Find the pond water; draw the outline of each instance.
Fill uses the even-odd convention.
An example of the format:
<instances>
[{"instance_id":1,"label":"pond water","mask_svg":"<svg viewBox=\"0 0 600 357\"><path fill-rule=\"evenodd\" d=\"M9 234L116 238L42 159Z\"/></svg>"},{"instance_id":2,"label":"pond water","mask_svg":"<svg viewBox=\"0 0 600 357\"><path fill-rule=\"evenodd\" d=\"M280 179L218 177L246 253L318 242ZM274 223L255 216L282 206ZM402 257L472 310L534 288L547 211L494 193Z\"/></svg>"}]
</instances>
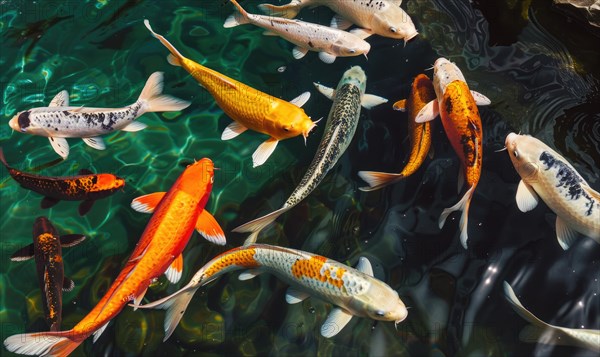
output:
<instances>
[{"instance_id":1,"label":"pond water","mask_svg":"<svg viewBox=\"0 0 600 357\"><path fill-rule=\"evenodd\" d=\"M292 45L279 38L262 35L263 30L250 25L225 30L222 25L233 6L224 1L87 1L76 2L8 1L0 2L1 70L0 143L9 164L17 169L48 175L69 175L81 169L115 173L128 181L125 190L97 202L87 216L77 216L77 202L62 202L49 209L40 209L41 195L19 187L2 167L0 181L0 298L1 340L16 333L46 331L34 262L10 262L11 253L30 242L34 218L46 215L62 233L85 233L89 239L74 248L64 249L65 275L75 280L75 290L63 294L63 329L71 328L92 309L116 277L150 218L129 208L133 197L168 189L188 162L209 156L219 168L207 209L213 213L227 234L227 247L217 247L194 235L184 252L183 280L173 287L163 276L148 290L146 301L159 299L183 286L203 264L222 251L241 245L246 236L230 232L237 226L279 207L295 188L311 161L325 126L320 124L304 145L302 138L284 140L264 166L252 168L251 154L266 136L249 131L230 141L220 141L220 134L230 122L208 94L182 69L168 65L165 48L149 34L141 21L146 18L188 58L287 101L309 89L313 95L303 109L313 118L326 117L332 103L313 89L314 81L334 88L345 70L357 64L367 72L367 92L385 97L391 102L363 112L352 144L320 186L309 197L262 233L260 241L309 251L353 265L361 255L370 258L376 276L397 290L410 309L408 318L399 325L356 318L337 336L327 340L318 333L332 305L313 298L293 306L285 304L285 285L267 273L251 281L238 281L236 273L226 275L197 294L172 338L163 343L163 312L123 309L96 344L88 339L72 355L343 355L548 355L593 356L593 351L566 346L519 341L519 331L528 324L514 312L503 296L502 283L508 280L525 306L547 323L572 328L600 329L600 246L590 238L580 238L568 251L562 251L555 237L553 213L543 204L527 214L519 212L514 198L519 178L503 148L506 135L512 131L533 135L564 155L596 191L600 189L600 40L555 13L545 1L533 1L521 21L488 22L506 15L502 9L463 0L406 0L403 5L421 34L404 46L401 41L372 36L369 57L340 58L328 66L313 53L298 61L291 58ZM459 164L438 119L433 125L433 155L414 176L381 190L368 193L357 190L364 184L357 175L359 170L400 171L408 158L407 115L393 110L390 103L408 96L412 79L430 68L437 57L446 57L460 66L470 87L490 97L492 105L480 108L484 134L483 170L469 214L469 250L462 249L458 235L458 214L453 214L441 231L437 223L440 212L459 200L456 190ZM182 113L146 114L138 120L150 126L142 132L106 135L107 150L97 151L72 138L69 159L60 161L45 138L13 132L6 123L19 111L47 105L59 90L68 89L73 106L119 107L134 103L150 73L165 71L165 92L193 102ZM324 7L302 10L300 18L327 24L333 13ZM258 13L258 1L241 2L251 13ZM530 2L513 1L516 7Z\"/></svg>"}]
</instances>

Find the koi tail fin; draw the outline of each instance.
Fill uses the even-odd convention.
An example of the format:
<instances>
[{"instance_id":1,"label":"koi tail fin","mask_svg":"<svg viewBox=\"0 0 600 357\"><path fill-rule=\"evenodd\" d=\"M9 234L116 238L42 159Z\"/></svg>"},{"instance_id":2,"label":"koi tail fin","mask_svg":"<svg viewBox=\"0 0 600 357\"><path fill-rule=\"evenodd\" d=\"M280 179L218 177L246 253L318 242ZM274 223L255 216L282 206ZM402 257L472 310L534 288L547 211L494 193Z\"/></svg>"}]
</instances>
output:
<instances>
[{"instance_id":1,"label":"koi tail fin","mask_svg":"<svg viewBox=\"0 0 600 357\"><path fill-rule=\"evenodd\" d=\"M370 171L359 171L358 174L361 179L368 183L369 186L361 187L359 189L366 192L380 189L386 186L399 181L406 177L402 174L398 174Z\"/></svg>"},{"instance_id":2,"label":"koi tail fin","mask_svg":"<svg viewBox=\"0 0 600 357\"><path fill-rule=\"evenodd\" d=\"M520 334L520 339L525 342L537 342L540 337L547 331L554 328L554 326L548 324L538 318L523 306L515 294L511 286L505 281L503 284L505 297L509 302L514 310L519 315L529 323L532 324L525 327Z\"/></svg>"},{"instance_id":3,"label":"koi tail fin","mask_svg":"<svg viewBox=\"0 0 600 357\"><path fill-rule=\"evenodd\" d=\"M291 19L296 17L302 7L301 1L297 0L292 0L289 4L280 6L276 6L271 4L262 4L258 5L259 9L266 15L271 16L287 18Z\"/></svg>"},{"instance_id":4,"label":"koi tail fin","mask_svg":"<svg viewBox=\"0 0 600 357\"><path fill-rule=\"evenodd\" d=\"M167 297L145 305L140 305L134 306L135 308L148 309L161 309L166 310L166 313L164 323L165 336L163 342L167 340L171 336L184 314L192 298L197 290L202 285L193 285L190 282L186 287Z\"/></svg>"},{"instance_id":5,"label":"koi tail fin","mask_svg":"<svg viewBox=\"0 0 600 357\"><path fill-rule=\"evenodd\" d=\"M137 101L145 104L142 106L144 112L180 111L188 107L192 103L172 96L162 94L163 88L163 72L154 72L148 79Z\"/></svg>"},{"instance_id":6,"label":"koi tail fin","mask_svg":"<svg viewBox=\"0 0 600 357\"><path fill-rule=\"evenodd\" d=\"M444 209L440 217L439 221L439 225L440 229L444 226L445 221L450 214L455 211L462 211L461 217L459 225L460 233L460 237L461 243L466 250L468 237L467 231L468 213L471 200L473 193L475 189L475 184L469 188L469 189L464 195L458 203L451 207Z\"/></svg>"},{"instance_id":7,"label":"koi tail fin","mask_svg":"<svg viewBox=\"0 0 600 357\"><path fill-rule=\"evenodd\" d=\"M4 342L6 349L17 354L34 355L53 356L60 357L69 355L74 350L84 341L87 336L83 337L75 337L75 333L71 330L67 331L32 333L13 335L7 338Z\"/></svg>"},{"instance_id":8,"label":"koi tail fin","mask_svg":"<svg viewBox=\"0 0 600 357\"><path fill-rule=\"evenodd\" d=\"M287 211L294 206L288 206L279 209L268 214L262 217L255 219L232 230L232 232L245 233L251 233L244 243L244 247L245 246L252 244L256 242L259 234L264 228L276 220L279 216Z\"/></svg>"},{"instance_id":9,"label":"koi tail fin","mask_svg":"<svg viewBox=\"0 0 600 357\"><path fill-rule=\"evenodd\" d=\"M177 66L181 66L181 60L186 58L164 37L154 32L147 19L145 19L144 24L154 37L158 39L171 53L167 58L168 62L172 65Z\"/></svg>"},{"instance_id":10,"label":"koi tail fin","mask_svg":"<svg viewBox=\"0 0 600 357\"><path fill-rule=\"evenodd\" d=\"M236 26L250 23L249 19L248 14L235 0L230 0L237 9L234 13L227 18L223 26L226 28L236 27Z\"/></svg>"}]
</instances>

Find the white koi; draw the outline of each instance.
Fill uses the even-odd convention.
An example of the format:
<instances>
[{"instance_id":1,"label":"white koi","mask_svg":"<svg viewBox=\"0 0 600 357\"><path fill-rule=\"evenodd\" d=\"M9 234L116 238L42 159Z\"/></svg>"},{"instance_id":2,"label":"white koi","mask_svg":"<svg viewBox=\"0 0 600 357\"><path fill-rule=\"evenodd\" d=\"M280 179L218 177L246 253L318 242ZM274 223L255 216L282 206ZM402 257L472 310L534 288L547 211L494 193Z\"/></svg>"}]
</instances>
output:
<instances>
[{"instance_id":1,"label":"white koi","mask_svg":"<svg viewBox=\"0 0 600 357\"><path fill-rule=\"evenodd\" d=\"M344 30L355 24L361 28L350 31L364 39L373 34L396 39L402 39L406 42L415 37L418 33L410 17L400 6L402 0L292 0L288 5L278 6L267 4L262 4L258 7L267 15L294 18L302 8L307 7L327 6L337 14L331 21L331 27Z\"/></svg>"},{"instance_id":2,"label":"white koi","mask_svg":"<svg viewBox=\"0 0 600 357\"><path fill-rule=\"evenodd\" d=\"M240 281L250 279L264 272L271 273L292 286L287 290L286 301L290 304L299 303L310 296L314 296L338 306L333 308L321 329L321 334L325 337L333 337L348 323L353 316L366 317L382 321L392 321L398 324L407 317L408 311L397 292L380 280L374 278L372 268L368 259L361 257L356 269L318 255L298 250L262 244L256 244L232 249L216 257L201 267L185 287L167 297L152 303L135 307L163 309L167 310L165 321L165 341L171 335L184 313L196 290L229 272L241 269L253 269L242 273L239 277Z\"/></svg>"},{"instance_id":3,"label":"white koi","mask_svg":"<svg viewBox=\"0 0 600 357\"><path fill-rule=\"evenodd\" d=\"M319 58L324 62L329 64L334 62L337 57L348 57L362 55L366 56L370 49L370 44L354 34L338 29L312 23L302 21L270 16L251 14L247 12L234 0L230 0L236 7L238 11L229 17L223 25L227 28L234 27L243 24L252 24L260 27L266 30L264 34L269 35L279 36L296 45L292 52L295 59L299 59L305 56L309 50L319 52Z\"/></svg>"},{"instance_id":4,"label":"white koi","mask_svg":"<svg viewBox=\"0 0 600 357\"><path fill-rule=\"evenodd\" d=\"M504 285L504 291L505 297L509 302L514 310L523 318L531 324L525 327L520 333L519 338L524 342L537 342L547 344L573 346L592 350L600 353L600 330L568 328L551 325L541 320L523 306L515 294L511 286L505 280Z\"/></svg>"},{"instance_id":5,"label":"white koi","mask_svg":"<svg viewBox=\"0 0 600 357\"><path fill-rule=\"evenodd\" d=\"M121 108L100 108L69 106L69 93L65 90L61 91L53 98L48 107L36 108L20 112L9 121L9 125L13 130L33 135L48 137L51 144L56 153L64 159L68 157L69 151L69 145L66 138L80 138L89 146L98 150L104 150L106 146L99 136L120 130L133 132L145 129L148 125L135 121L138 117L148 112L178 111L187 108L191 103L171 96L162 94L163 86L163 72L155 72L150 76L137 101L131 105Z\"/></svg>"},{"instance_id":6,"label":"white koi","mask_svg":"<svg viewBox=\"0 0 600 357\"><path fill-rule=\"evenodd\" d=\"M565 250L569 248L577 237L577 232L589 237L600 243L600 193L592 189L589 185L566 159L539 140L530 136L511 133L506 137L505 144L512 163L522 179L519 183L516 195L517 206L523 212L527 212L535 208L540 198L544 201L549 208L557 215L556 222L556 231L559 244Z\"/></svg>"}]
</instances>

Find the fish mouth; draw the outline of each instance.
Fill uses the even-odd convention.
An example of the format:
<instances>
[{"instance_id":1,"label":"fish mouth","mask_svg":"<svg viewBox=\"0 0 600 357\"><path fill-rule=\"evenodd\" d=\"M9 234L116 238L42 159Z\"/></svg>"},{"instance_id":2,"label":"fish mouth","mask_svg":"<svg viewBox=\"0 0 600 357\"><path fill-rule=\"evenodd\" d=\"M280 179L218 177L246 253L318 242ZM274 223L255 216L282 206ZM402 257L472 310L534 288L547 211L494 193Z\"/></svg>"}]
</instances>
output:
<instances>
[{"instance_id":1,"label":"fish mouth","mask_svg":"<svg viewBox=\"0 0 600 357\"><path fill-rule=\"evenodd\" d=\"M404 45L405 47L408 41L409 41L418 35L418 31L416 31L404 37Z\"/></svg>"},{"instance_id":2,"label":"fish mouth","mask_svg":"<svg viewBox=\"0 0 600 357\"><path fill-rule=\"evenodd\" d=\"M17 118L12 118L8 123L11 128L16 131L25 132L25 130L22 130L19 125L18 122Z\"/></svg>"},{"instance_id":3,"label":"fish mouth","mask_svg":"<svg viewBox=\"0 0 600 357\"><path fill-rule=\"evenodd\" d=\"M316 127L317 127L317 123L319 122L323 119L321 116L321 118L311 123L311 124L308 129L303 132L302 134L304 138L305 146L307 145L307 138L311 131Z\"/></svg>"},{"instance_id":4,"label":"fish mouth","mask_svg":"<svg viewBox=\"0 0 600 357\"><path fill-rule=\"evenodd\" d=\"M516 139L518 136L518 134L512 132L508 134L505 140L505 147L509 147Z\"/></svg>"}]
</instances>

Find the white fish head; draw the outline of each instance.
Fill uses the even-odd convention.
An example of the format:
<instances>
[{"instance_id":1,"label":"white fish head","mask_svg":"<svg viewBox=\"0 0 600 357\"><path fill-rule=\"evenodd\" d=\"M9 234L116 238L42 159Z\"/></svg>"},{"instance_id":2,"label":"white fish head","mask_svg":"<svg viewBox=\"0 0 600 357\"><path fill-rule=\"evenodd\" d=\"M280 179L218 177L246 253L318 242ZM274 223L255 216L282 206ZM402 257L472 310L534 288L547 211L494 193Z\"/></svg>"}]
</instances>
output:
<instances>
[{"instance_id":1,"label":"white fish head","mask_svg":"<svg viewBox=\"0 0 600 357\"><path fill-rule=\"evenodd\" d=\"M461 81L466 82L465 78L461 71L456 65L445 58L441 57L435 61L433 68L434 68L434 77L433 82L435 91L438 98L442 98L447 86L451 83L457 80Z\"/></svg>"},{"instance_id":2,"label":"white fish head","mask_svg":"<svg viewBox=\"0 0 600 357\"><path fill-rule=\"evenodd\" d=\"M331 51L339 57L349 57L353 56L366 55L369 53L371 46L367 41L361 40L352 40L344 42L336 41L331 47Z\"/></svg>"},{"instance_id":3,"label":"white fish head","mask_svg":"<svg viewBox=\"0 0 600 357\"><path fill-rule=\"evenodd\" d=\"M23 111L18 113L17 113L8 123L11 128L16 131L22 132L26 132L31 129L32 125L30 118L30 111Z\"/></svg>"},{"instance_id":4,"label":"white fish head","mask_svg":"<svg viewBox=\"0 0 600 357\"><path fill-rule=\"evenodd\" d=\"M397 324L406 319L408 314L408 310L396 291L388 285L377 279L371 278L370 284L368 290L363 294L355 295L350 305L354 311L362 311L371 319L382 321L392 321Z\"/></svg>"},{"instance_id":5,"label":"white fish head","mask_svg":"<svg viewBox=\"0 0 600 357\"><path fill-rule=\"evenodd\" d=\"M371 30L375 33L389 38L402 39L406 42L415 37L418 33L410 17L402 8L395 6L391 6L385 11L375 13L371 24L372 26Z\"/></svg>"},{"instance_id":6,"label":"white fish head","mask_svg":"<svg viewBox=\"0 0 600 357\"><path fill-rule=\"evenodd\" d=\"M351 84L356 85L359 89L362 96L365 93L366 87L366 82L367 78L365 73L360 66L353 66L344 73L339 83L337 88L340 89L343 85L347 84Z\"/></svg>"},{"instance_id":7,"label":"white fish head","mask_svg":"<svg viewBox=\"0 0 600 357\"><path fill-rule=\"evenodd\" d=\"M505 140L505 146L515 169L517 172L525 182L531 182L539 170L539 158L542 152L546 150L547 146L539 140L528 135L520 135L513 133L509 133Z\"/></svg>"}]
</instances>

